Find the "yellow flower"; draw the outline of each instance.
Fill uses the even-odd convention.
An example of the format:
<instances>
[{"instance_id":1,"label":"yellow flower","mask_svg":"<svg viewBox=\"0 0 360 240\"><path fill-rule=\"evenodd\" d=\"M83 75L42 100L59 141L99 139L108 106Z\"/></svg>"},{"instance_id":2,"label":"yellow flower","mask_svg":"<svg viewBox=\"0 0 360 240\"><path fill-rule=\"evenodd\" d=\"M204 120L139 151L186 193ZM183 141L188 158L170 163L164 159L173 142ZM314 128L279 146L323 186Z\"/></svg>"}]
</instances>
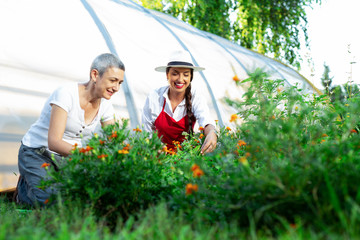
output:
<instances>
[{"instance_id":1,"label":"yellow flower","mask_svg":"<svg viewBox=\"0 0 360 240\"><path fill-rule=\"evenodd\" d=\"M244 166L248 166L249 165L246 157L242 157L239 159L239 163L240 161Z\"/></svg>"},{"instance_id":2,"label":"yellow flower","mask_svg":"<svg viewBox=\"0 0 360 240\"><path fill-rule=\"evenodd\" d=\"M117 151L119 152L117 153L122 154L127 154L130 152L127 150L122 149Z\"/></svg>"}]
</instances>

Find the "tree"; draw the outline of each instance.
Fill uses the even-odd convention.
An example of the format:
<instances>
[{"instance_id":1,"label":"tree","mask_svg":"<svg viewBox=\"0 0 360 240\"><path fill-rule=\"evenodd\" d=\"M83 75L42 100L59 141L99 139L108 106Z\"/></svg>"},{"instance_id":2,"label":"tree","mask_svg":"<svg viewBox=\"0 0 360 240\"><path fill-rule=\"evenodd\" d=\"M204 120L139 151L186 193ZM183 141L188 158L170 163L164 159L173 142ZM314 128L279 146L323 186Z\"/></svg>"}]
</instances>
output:
<instances>
[{"instance_id":1,"label":"tree","mask_svg":"<svg viewBox=\"0 0 360 240\"><path fill-rule=\"evenodd\" d=\"M247 48L255 50L263 54L271 55L277 59L284 61L299 68L300 66L300 55L298 51L300 47L301 36L300 32L302 31L304 35L306 44L308 46L306 7L310 7L314 3L321 3L321 0L219 0L138 0L144 7L164 12L174 16L202 30L210 32L235 42ZM236 16L232 19L230 16Z\"/></svg>"},{"instance_id":2,"label":"tree","mask_svg":"<svg viewBox=\"0 0 360 240\"><path fill-rule=\"evenodd\" d=\"M330 73L330 69L329 66L324 63L324 72L321 79L321 82L325 89L325 92L328 96L330 93L330 91L329 90L332 83L332 81L333 77L330 78L329 73Z\"/></svg>"}]
</instances>

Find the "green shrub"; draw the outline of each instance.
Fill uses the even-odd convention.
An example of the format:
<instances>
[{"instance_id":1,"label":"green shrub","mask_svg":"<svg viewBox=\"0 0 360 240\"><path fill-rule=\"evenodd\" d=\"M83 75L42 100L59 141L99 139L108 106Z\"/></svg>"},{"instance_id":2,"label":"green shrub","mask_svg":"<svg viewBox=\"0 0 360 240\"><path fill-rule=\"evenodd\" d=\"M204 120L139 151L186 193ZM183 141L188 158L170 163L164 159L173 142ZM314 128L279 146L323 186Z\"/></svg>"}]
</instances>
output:
<instances>
[{"instance_id":1,"label":"green shrub","mask_svg":"<svg viewBox=\"0 0 360 240\"><path fill-rule=\"evenodd\" d=\"M157 136L142 132L140 129L135 129L131 132L127 127L126 119L122 124L118 123L105 127L99 135L95 134L82 149L75 146L73 152L59 172L51 171L52 181L47 183L49 186L53 184L66 202L75 200L93 208L95 210L96 216L101 217L105 216L114 221L119 217L126 219L131 215L142 209L154 204L162 198L167 198L172 195L171 172L167 164L163 164L166 158L166 154L162 149L162 145Z\"/></svg>"},{"instance_id":2,"label":"green shrub","mask_svg":"<svg viewBox=\"0 0 360 240\"><path fill-rule=\"evenodd\" d=\"M212 153L201 155L200 148L204 139L201 131L187 138L178 148L176 152L166 150L156 134L150 135L137 129L130 131L127 127L127 121L104 128L102 134L94 136L84 148L75 148L68 162L62 166L60 172L51 172L52 182L47 183L57 187L65 202L78 201L91 207L99 218L106 217L114 226L118 217L127 219L140 211L156 204L161 200L165 202L169 210L183 215L189 222L201 220L204 224L234 224L243 229L261 229L274 234L280 229L292 227L299 228L300 224L318 231L334 230L340 233L355 235L359 233L356 226L360 223L359 205L360 197L358 182L360 182L360 138L358 126L360 122L360 96L354 96L343 103L331 103L326 95L319 96L304 93L296 87L286 87L284 80L270 80L264 72L257 70L244 82L250 85L241 102L226 98L229 105L236 109L237 115L233 115L234 127L220 127L217 149Z\"/></svg>"},{"instance_id":3,"label":"green shrub","mask_svg":"<svg viewBox=\"0 0 360 240\"><path fill-rule=\"evenodd\" d=\"M345 109L330 105L326 96L313 96L305 95L295 87L285 89L283 81L266 79L266 74L259 71L252 74L246 82L251 82L251 86L245 95L245 102L239 102L228 99L229 104L238 109L238 115L244 121L233 130L222 128L219 140L220 146L215 152L196 160L205 174L199 179L194 179L198 185L198 191L191 196L178 195L172 199L172 203L185 210L190 218L195 214L201 214L208 222L236 220L241 227L249 227L252 223L262 228L272 229L283 221L294 224L299 217L304 223L320 228L330 226L348 230L360 222L359 214L360 189L358 184L360 180L360 138L354 129L360 121L359 114L360 109L359 98L349 99ZM339 117L340 111L345 118ZM190 172L190 168L182 170ZM181 151L188 152L184 147Z\"/></svg>"}]
</instances>

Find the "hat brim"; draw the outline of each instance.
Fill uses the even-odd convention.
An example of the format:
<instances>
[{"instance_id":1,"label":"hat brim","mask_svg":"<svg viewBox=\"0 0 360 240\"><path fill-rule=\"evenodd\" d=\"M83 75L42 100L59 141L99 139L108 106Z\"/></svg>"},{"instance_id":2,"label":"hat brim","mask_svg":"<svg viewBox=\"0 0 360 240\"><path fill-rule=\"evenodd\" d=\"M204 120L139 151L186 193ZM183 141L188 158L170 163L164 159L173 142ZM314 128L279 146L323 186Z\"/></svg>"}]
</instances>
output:
<instances>
[{"instance_id":1,"label":"hat brim","mask_svg":"<svg viewBox=\"0 0 360 240\"><path fill-rule=\"evenodd\" d=\"M161 72L166 72L166 68L170 67L179 68L186 68L193 69L194 72L205 70L205 68L196 66L182 65L169 65L165 66L160 66L155 68L156 71Z\"/></svg>"}]
</instances>

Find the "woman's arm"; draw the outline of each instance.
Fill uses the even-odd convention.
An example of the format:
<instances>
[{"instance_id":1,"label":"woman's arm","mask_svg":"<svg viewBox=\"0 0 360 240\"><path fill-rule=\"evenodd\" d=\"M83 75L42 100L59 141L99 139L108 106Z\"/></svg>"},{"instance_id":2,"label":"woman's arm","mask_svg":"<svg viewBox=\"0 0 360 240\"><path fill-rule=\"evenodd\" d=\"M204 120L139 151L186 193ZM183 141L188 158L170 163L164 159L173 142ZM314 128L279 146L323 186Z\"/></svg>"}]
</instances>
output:
<instances>
[{"instance_id":1,"label":"woman's arm","mask_svg":"<svg viewBox=\"0 0 360 240\"><path fill-rule=\"evenodd\" d=\"M73 147L72 145L62 140L65 129L67 118L67 113L65 110L58 106L54 104L52 104L52 108L51 112L49 128L48 135L48 147L50 150L55 152L63 156L65 156L69 155Z\"/></svg>"},{"instance_id":2,"label":"woman's arm","mask_svg":"<svg viewBox=\"0 0 360 240\"><path fill-rule=\"evenodd\" d=\"M205 139L201 149L201 154L203 154L211 152L216 148L217 141L217 137L215 128L213 125L209 124L204 128L204 131Z\"/></svg>"}]
</instances>

